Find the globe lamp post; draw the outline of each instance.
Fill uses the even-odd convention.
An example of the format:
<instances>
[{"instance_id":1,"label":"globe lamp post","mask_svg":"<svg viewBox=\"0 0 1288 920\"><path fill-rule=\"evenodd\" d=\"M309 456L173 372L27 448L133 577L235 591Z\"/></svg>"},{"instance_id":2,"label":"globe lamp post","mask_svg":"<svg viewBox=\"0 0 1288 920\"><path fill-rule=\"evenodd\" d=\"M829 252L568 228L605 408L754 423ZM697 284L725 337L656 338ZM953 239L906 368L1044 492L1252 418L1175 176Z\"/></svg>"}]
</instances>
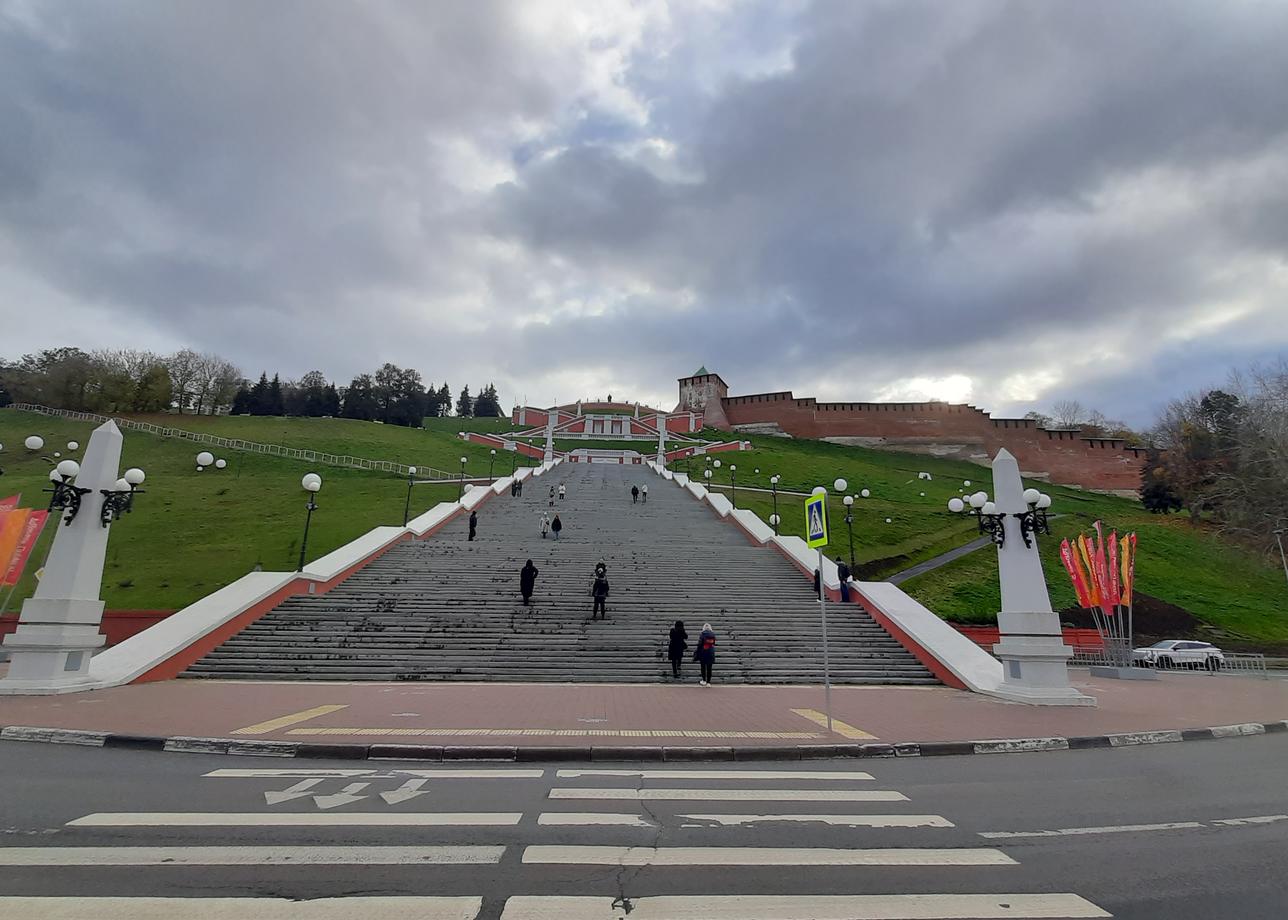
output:
<instances>
[{"instance_id":1,"label":"globe lamp post","mask_svg":"<svg viewBox=\"0 0 1288 920\"><path fill-rule=\"evenodd\" d=\"M318 507L315 501L315 497L322 485L322 479L318 474L308 473L301 479L301 487L308 495L308 502L306 506L306 519L297 571L302 571L305 563L308 536L310 527L312 514Z\"/></svg>"}]
</instances>

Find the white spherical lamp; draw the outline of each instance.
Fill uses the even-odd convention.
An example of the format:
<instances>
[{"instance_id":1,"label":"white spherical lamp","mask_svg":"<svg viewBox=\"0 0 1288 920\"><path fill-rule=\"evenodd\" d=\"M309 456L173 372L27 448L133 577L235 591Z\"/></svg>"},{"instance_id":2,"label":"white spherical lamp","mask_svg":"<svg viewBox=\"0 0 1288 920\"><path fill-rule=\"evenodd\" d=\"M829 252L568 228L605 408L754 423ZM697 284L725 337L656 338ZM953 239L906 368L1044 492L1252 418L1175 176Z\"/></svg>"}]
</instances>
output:
<instances>
[{"instance_id":1,"label":"white spherical lamp","mask_svg":"<svg viewBox=\"0 0 1288 920\"><path fill-rule=\"evenodd\" d=\"M417 471L417 467L413 466L408 466L408 475L412 476L416 475Z\"/></svg>"},{"instance_id":2,"label":"white spherical lamp","mask_svg":"<svg viewBox=\"0 0 1288 920\"><path fill-rule=\"evenodd\" d=\"M114 490L118 492L127 492L131 491L130 484L123 478L119 478L114 485Z\"/></svg>"},{"instance_id":3,"label":"white spherical lamp","mask_svg":"<svg viewBox=\"0 0 1288 920\"><path fill-rule=\"evenodd\" d=\"M317 473L308 473L301 479L301 485L304 490L311 493L315 493L319 491L322 485L322 479Z\"/></svg>"},{"instance_id":4,"label":"white spherical lamp","mask_svg":"<svg viewBox=\"0 0 1288 920\"><path fill-rule=\"evenodd\" d=\"M837 478L834 483L834 489L838 492L845 492L848 486L848 482L843 478Z\"/></svg>"},{"instance_id":5,"label":"white spherical lamp","mask_svg":"<svg viewBox=\"0 0 1288 920\"><path fill-rule=\"evenodd\" d=\"M79 449L79 443L73 440L68 442L66 446L69 451L75 451Z\"/></svg>"},{"instance_id":6,"label":"white spherical lamp","mask_svg":"<svg viewBox=\"0 0 1288 920\"><path fill-rule=\"evenodd\" d=\"M62 456L61 452L55 451L53 454L54 458L59 458Z\"/></svg>"},{"instance_id":7,"label":"white spherical lamp","mask_svg":"<svg viewBox=\"0 0 1288 920\"><path fill-rule=\"evenodd\" d=\"M215 459L212 453L203 450L196 455L196 463L199 467L203 467L212 465Z\"/></svg>"},{"instance_id":8,"label":"white spherical lamp","mask_svg":"<svg viewBox=\"0 0 1288 920\"><path fill-rule=\"evenodd\" d=\"M868 498L871 494L869 489L864 488L860 492L860 496L864 498Z\"/></svg>"},{"instance_id":9,"label":"white spherical lamp","mask_svg":"<svg viewBox=\"0 0 1288 920\"><path fill-rule=\"evenodd\" d=\"M963 482L963 486L969 488L972 484L970 480L964 480Z\"/></svg>"},{"instance_id":10,"label":"white spherical lamp","mask_svg":"<svg viewBox=\"0 0 1288 920\"><path fill-rule=\"evenodd\" d=\"M126 470L123 478L129 485L137 487L145 481L145 472L139 468L131 468Z\"/></svg>"},{"instance_id":11,"label":"white spherical lamp","mask_svg":"<svg viewBox=\"0 0 1288 920\"><path fill-rule=\"evenodd\" d=\"M714 461L714 467L718 469L721 468L722 464L720 460L719 461L718 459Z\"/></svg>"},{"instance_id":12,"label":"white spherical lamp","mask_svg":"<svg viewBox=\"0 0 1288 920\"><path fill-rule=\"evenodd\" d=\"M780 481L780 477L777 475L775 475L770 478L770 483L776 485Z\"/></svg>"},{"instance_id":13,"label":"white spherical lamp","mask_svg":"<svg viewBox=\"0 0 1288 920\"><path fill-rule=\"evenodd\" d=\"M62 478L57 469L52 469L49 474L48 477L51 482L60 483L63 481Z\"/></svg>"},{"instance_id":14,"label":"white spherical lamp","mask_svg":"<svg viewBox=\"0 0 1288 920\"><path fill-rule=\"evenodd\" d=\"M774 526L778 525L780 521L779 515L775 514L771 514L769 518L769 523Z\"/></svg>"},{"instance_id":15,"label":"white spherical lamp","mask_svg":"<svg viewBox=\"0 0 1288 920\"><path fill-rule=\"evenodd\" d=\"M464 484L464 492L468 492L473 491L474 485L470 483Z\"/></svg>"},{"instance_id":16,"label":"white spherical lamp","mask_svg":"<svg viewBox=\"0 0 1288 920\"><path fill-rule=\"evenodd\" d=\"M852 506L854 502L854 497L850 495L846 495L843 499L843 503L847 508Z\"/></svg>"},{"instance_id":17,"label":"white spherical lamp","mask_svg":"<svg viewBox=\"0 0 1288 920\"><path fill-rule=\"evenodd\" d=\"M817 486L812 489L811 495L816 496L820 494L826 494L826 488L821 486Z\"/></svg>"},{"instance_id":18,"label":"white spherical lamp","mask_svg":"<svg viewBox=\"0 0 1288 920\"><path fill-rule=\"evenodd\" d=\"M64 459L57 464L56 471L59 475L65 479L72 479L78 475L80 467L76 461L69 459Z\"/></svg>"},{"instance_id":19,"label":"white spherical lamp","mask_svg":"<svg viewBox=\"0 0 1288 920\"><path fill-rule=\"evenodd\" d=\"M918 493L920 497L925 497L926 495L927 494L923 491Z\"/></svg>"},{"instance_id":20,"label":"white spherical lamp","mask_svg":"<svg viewBox=\"0 0 1288 920\"><path fill-rule=\"evenodd\" d=\"M220 458L215 461L215 467L220 470L225 469L227 465L227 460Z\"/></svg>"},{"instance_id":21,"label":"white spherical lamp","mask_svg":"<svg viewBox=\"0 0 1288 920\"><path fill-rule=\"evenodd\" d=\"M892 519L890 518L885 518L885 522L886 524L890 524L892 523Z\"/></svg>"},{"instance_id":22,"label":"white spherical lamp","mask_svg":"<svg viewBox=\"0 0 1288 920\"><path fill-rule=\"evenodd\" d=\"M24 442L25 446L28 450L35 451L42 449L44 445L43 438L34 435L26 438Z\"/></svg>"},{"instance_id":23,"label":"white spherical lamp","mask_svg":"<svg viewBox=\"0 0 1288 920\"><path fill-rule=\"evenodd\" d=\"M991 501L987 501L981 509L981 513L985 515L993 515L997 513L997 508L995 502Z\"/></svg>"},{"instance_id":24,"label":"white spherical lamp","mask_svg":"<svg viewBox=\"0 0 1288 920\"><path fill-rule=\"evenodd\" d=\"M1038 509L1044 510L1050 507L1052 503L1051 497L1047 493L1042 493L1039 497L1036 505Z\"/></svg>"},{"instance_id":25,"label":"white spherical lamp","mask_svg":"<svg viewBox=\"0 0 1288 920\"><path fill-rule=\"evenodd\" d=\"M984 491L979 491L972 494L969 499L969 502L972 508L981 509L988 500L988 496Z\"/></svg>"},{"instance_id":26,"label":"white spherical lamp","mask_svg":"<svg viewBox=\"0 0 1288 920\"><path fill-rule=\"evenodd\" d=\"M948 501L948 509L954 513L960 513L965 509L965 504L961 498L954 497Z\"/></svg>"},{"instance_id":27,"label":"white spherical lamp","mask_svg":"<svg viewBox=\"0 0 1288 920\"><path fill-rule=\"evenodd\" d=\"M1039 501L1041 493L1035 488L1029 488L1023 491L1023 499L1026 504L1031 506L1036 504Z\"/></svg>"}]
</instances>

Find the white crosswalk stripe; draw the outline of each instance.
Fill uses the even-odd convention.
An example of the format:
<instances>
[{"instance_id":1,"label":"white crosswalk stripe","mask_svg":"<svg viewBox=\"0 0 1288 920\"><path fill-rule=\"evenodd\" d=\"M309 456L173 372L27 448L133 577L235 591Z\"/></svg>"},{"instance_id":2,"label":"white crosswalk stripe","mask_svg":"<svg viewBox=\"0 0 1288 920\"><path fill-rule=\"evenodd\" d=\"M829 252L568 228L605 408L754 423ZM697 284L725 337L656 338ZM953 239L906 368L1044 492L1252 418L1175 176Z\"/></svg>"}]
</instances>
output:
<instances>
[{"instance_id":1,"label":"white crosswalk stripe","mask_svg":"<svg viewBox=\"0 0 1288 920\"><path fill-rule=\"evenodd\" d=\"M0 847L0 867L141 866L318 865L407 865L494 864L500 862L505 846L184 846L162 847L107 846L85 847L59 846L55 847Z\"/></svg>"},{"instance_id":2,"label":"white crosswalk stripe","mask_svg":"<svg viewBox=\"0 0 1288 920\"><path fill-rule=\"evenodd\" d=\"M554 846L538 845L525 848L522 859L525 864L552 864L638 866L1007 866L1018 864L1012 858L993 848L911 848L843 849L796 847L657 847L587 846Z\"/></svg>"},{"instance_id":3,"label":"white crosswalk stripe","mask_svg":"<svg viewBox=\"0 0 1288 920\"><path fill-rule=\"evenodd\" d=\"M801 814L775 813L771 814L682 814L677 817L692 821L699 821L709 825L734 826L753 824L781 822L798 823L819 823L836 826L887 828L907 828L928 827L949 828L954 827L953 823L940 815L898 814Z\"/></svg>"},{"instance_id":4,"label":"white crosswalk stripe","mask_svg":"<svg viewBox=\"0 0 1288 920\"><path fill-rule=\"evenodd\" d=\"M96 813L68 822L70 827L345 827L368 826L399 827L446 827L515 826L522 820L522 813L445 813L423 812L402 813L394 812L368 813L246 813Z\"/></svg>"},{"instance_id":5,"label":"white crosswalk stripe","mask_svg":"<svg viewBox=\"0 0 1288 920\"><path fill-rule=\"evenodd\" d=\"M843 802L907 802L907 797L897 791L875 790L727 789L681 788L640 789L634 788L554 788L549 791L549 799L591 800L688 801L698 800L715 801L759 801L763 802L782 801Z\"/></svg>"},{"instance_id":6,"label":"white crosswalk stripe","mask_svg":"<svg viewBox=\"0 0 1288 920\"><path fill-rule=\"evenodd\" d=\"M611 898L575 897L511 897L507 901L500 920L627 920L695 920L1003 920L1107 918L1111 915L1075 894L923 894L819 896L714 896L648 897L631 900L629 914L623 904Z\"/></svg>"},{"instance_id":7,"label":"white crosswalk stripe","mask_svg":"<svg viewBox=\"0 0 1288 920\"><path fill-rule=\"evenodd\" d=\"M0 897L0 916L17 920L175 920L179 918L200 917L204 920L354 920L475 920L481 909L481 897L370 897L358 896L307 900L289 900L270 897L248 898L88 897Z\"/></svg>"},{"instance_id":8,"label":"white crosswalk stripe","mask_svg":"<svg viewBox=\"0 0 1288 920\"><path fill-rule=\"evenodd\" d=\"M666 770L662 769L620 770L615 769L593 770L566 769L557 771L558 779L622 777L667 780L729 780L748 781L757 780L830 781L834 782L851 781L870 781L875 778L869 773L858 771L823 771L729 770Z\"/></svg>"}]
</instances>

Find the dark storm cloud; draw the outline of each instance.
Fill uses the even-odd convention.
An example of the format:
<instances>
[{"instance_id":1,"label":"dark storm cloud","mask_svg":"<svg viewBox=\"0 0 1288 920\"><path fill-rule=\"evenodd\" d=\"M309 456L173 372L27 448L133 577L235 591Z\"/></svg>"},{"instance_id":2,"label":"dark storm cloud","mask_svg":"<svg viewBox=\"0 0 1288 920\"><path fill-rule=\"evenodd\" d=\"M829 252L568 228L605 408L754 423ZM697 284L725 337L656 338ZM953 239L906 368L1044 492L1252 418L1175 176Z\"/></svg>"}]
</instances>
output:
<instances>
[{"instance_id":1,"label":"dark storm cloud","mask_svg":"<svg viewBox=\"0 0 1288 920\"><path fill-rule=\"evenodd\" d=\"M1182 380L1220 380L1226 362L1266 357L1288 346L1288 324L1271 322L1288 295L1288 54L1288 5L1251 3L738 3L714 6L512 4L148 3L109 6L0 3L0 257L18 282L166 341L221 351L245 365L299 373L316 364L341 377L389 358L462 383L494 378L508 394L614 387L659 402L673 395L672 379L706 362L743 392L790 387L861 399L912 378L971 377L973 402L1009 411L1079 393L1139 422ZM0 301L0 324L26 349L40 341L29 316ZM302 329L316 330L307 354L293 351Z\"/></svg>"}]
</instances>

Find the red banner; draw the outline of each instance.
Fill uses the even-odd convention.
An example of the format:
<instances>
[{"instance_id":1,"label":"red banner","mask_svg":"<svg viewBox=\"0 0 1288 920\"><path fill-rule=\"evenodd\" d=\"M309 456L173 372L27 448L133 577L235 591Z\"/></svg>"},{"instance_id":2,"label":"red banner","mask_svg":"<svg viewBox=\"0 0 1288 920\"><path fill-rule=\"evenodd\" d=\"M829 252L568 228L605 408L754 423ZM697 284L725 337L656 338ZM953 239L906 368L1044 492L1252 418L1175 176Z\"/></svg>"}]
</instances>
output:
<instances>
[{"instance_id":1,"label":"red banner","mask_svg":"<svg viewBox=\"0 0 1288 920\"><path fill-rule=\"evenodd\" d=\"M1117 534L1114 530L1110 535L1108 542L1108 568L1110 600L1115 606L1121 603L1121 590Z\"/></svg>"},{"instance_id":2,"label":"red banner","mask_svg":"<svg viewBox=\"0 0 1288 920\"><path fill-rule=\"evenodd\" d=\"M28 516L19 535L18 542L2 578L0 578L0 586L13 586L17 584L23 573L26 564L40 537L49 515L48 511L35 511Z\"/></svg>"},{"instance_id":3,"label":"red banner","mask_svg":"<svg viewBox=\"0 0 1288 920\"><path fill-rule=\"evenodd\" d=\"M0 510L0 568L7 569L10 560L18 544L25 522L31 513L29 509Z\"/></svg>"},{"instance_id":4,"label":"red banner","mask_svg":"<svg viewBox=\"0 0 1288 920\"><path fill-rule=\"evenodd\" d=\"M1122 576L1123 582L1122 603L1130 607L1133 603L1134 579L1134 570L1136 554L1137 540L1136 534L1134 532L1122 538Z\"/></svg>"},{"instance_id":5,"label":"red banner","mask_svg":"<svg viewBox=\"0 0 1288 920\"><path fill-rule=\"evenodd\" d=\"M1061 544L1060 551L1060 558L1069 575L1080 607L1089 608L1093 606L1090 590L1080 561L1077 554L1066 538Z\"/></svg>"},{"instance_id":6,"label":"red banner","mask_svg":"<svg viewBox=\"0 0 1288 920\"><path fill-rule=\"evenodd\" d=\"M6 511L16 509L20 500L20 494L16 494L0 500L0 511Z\"/></svg>"}]
</instances>

